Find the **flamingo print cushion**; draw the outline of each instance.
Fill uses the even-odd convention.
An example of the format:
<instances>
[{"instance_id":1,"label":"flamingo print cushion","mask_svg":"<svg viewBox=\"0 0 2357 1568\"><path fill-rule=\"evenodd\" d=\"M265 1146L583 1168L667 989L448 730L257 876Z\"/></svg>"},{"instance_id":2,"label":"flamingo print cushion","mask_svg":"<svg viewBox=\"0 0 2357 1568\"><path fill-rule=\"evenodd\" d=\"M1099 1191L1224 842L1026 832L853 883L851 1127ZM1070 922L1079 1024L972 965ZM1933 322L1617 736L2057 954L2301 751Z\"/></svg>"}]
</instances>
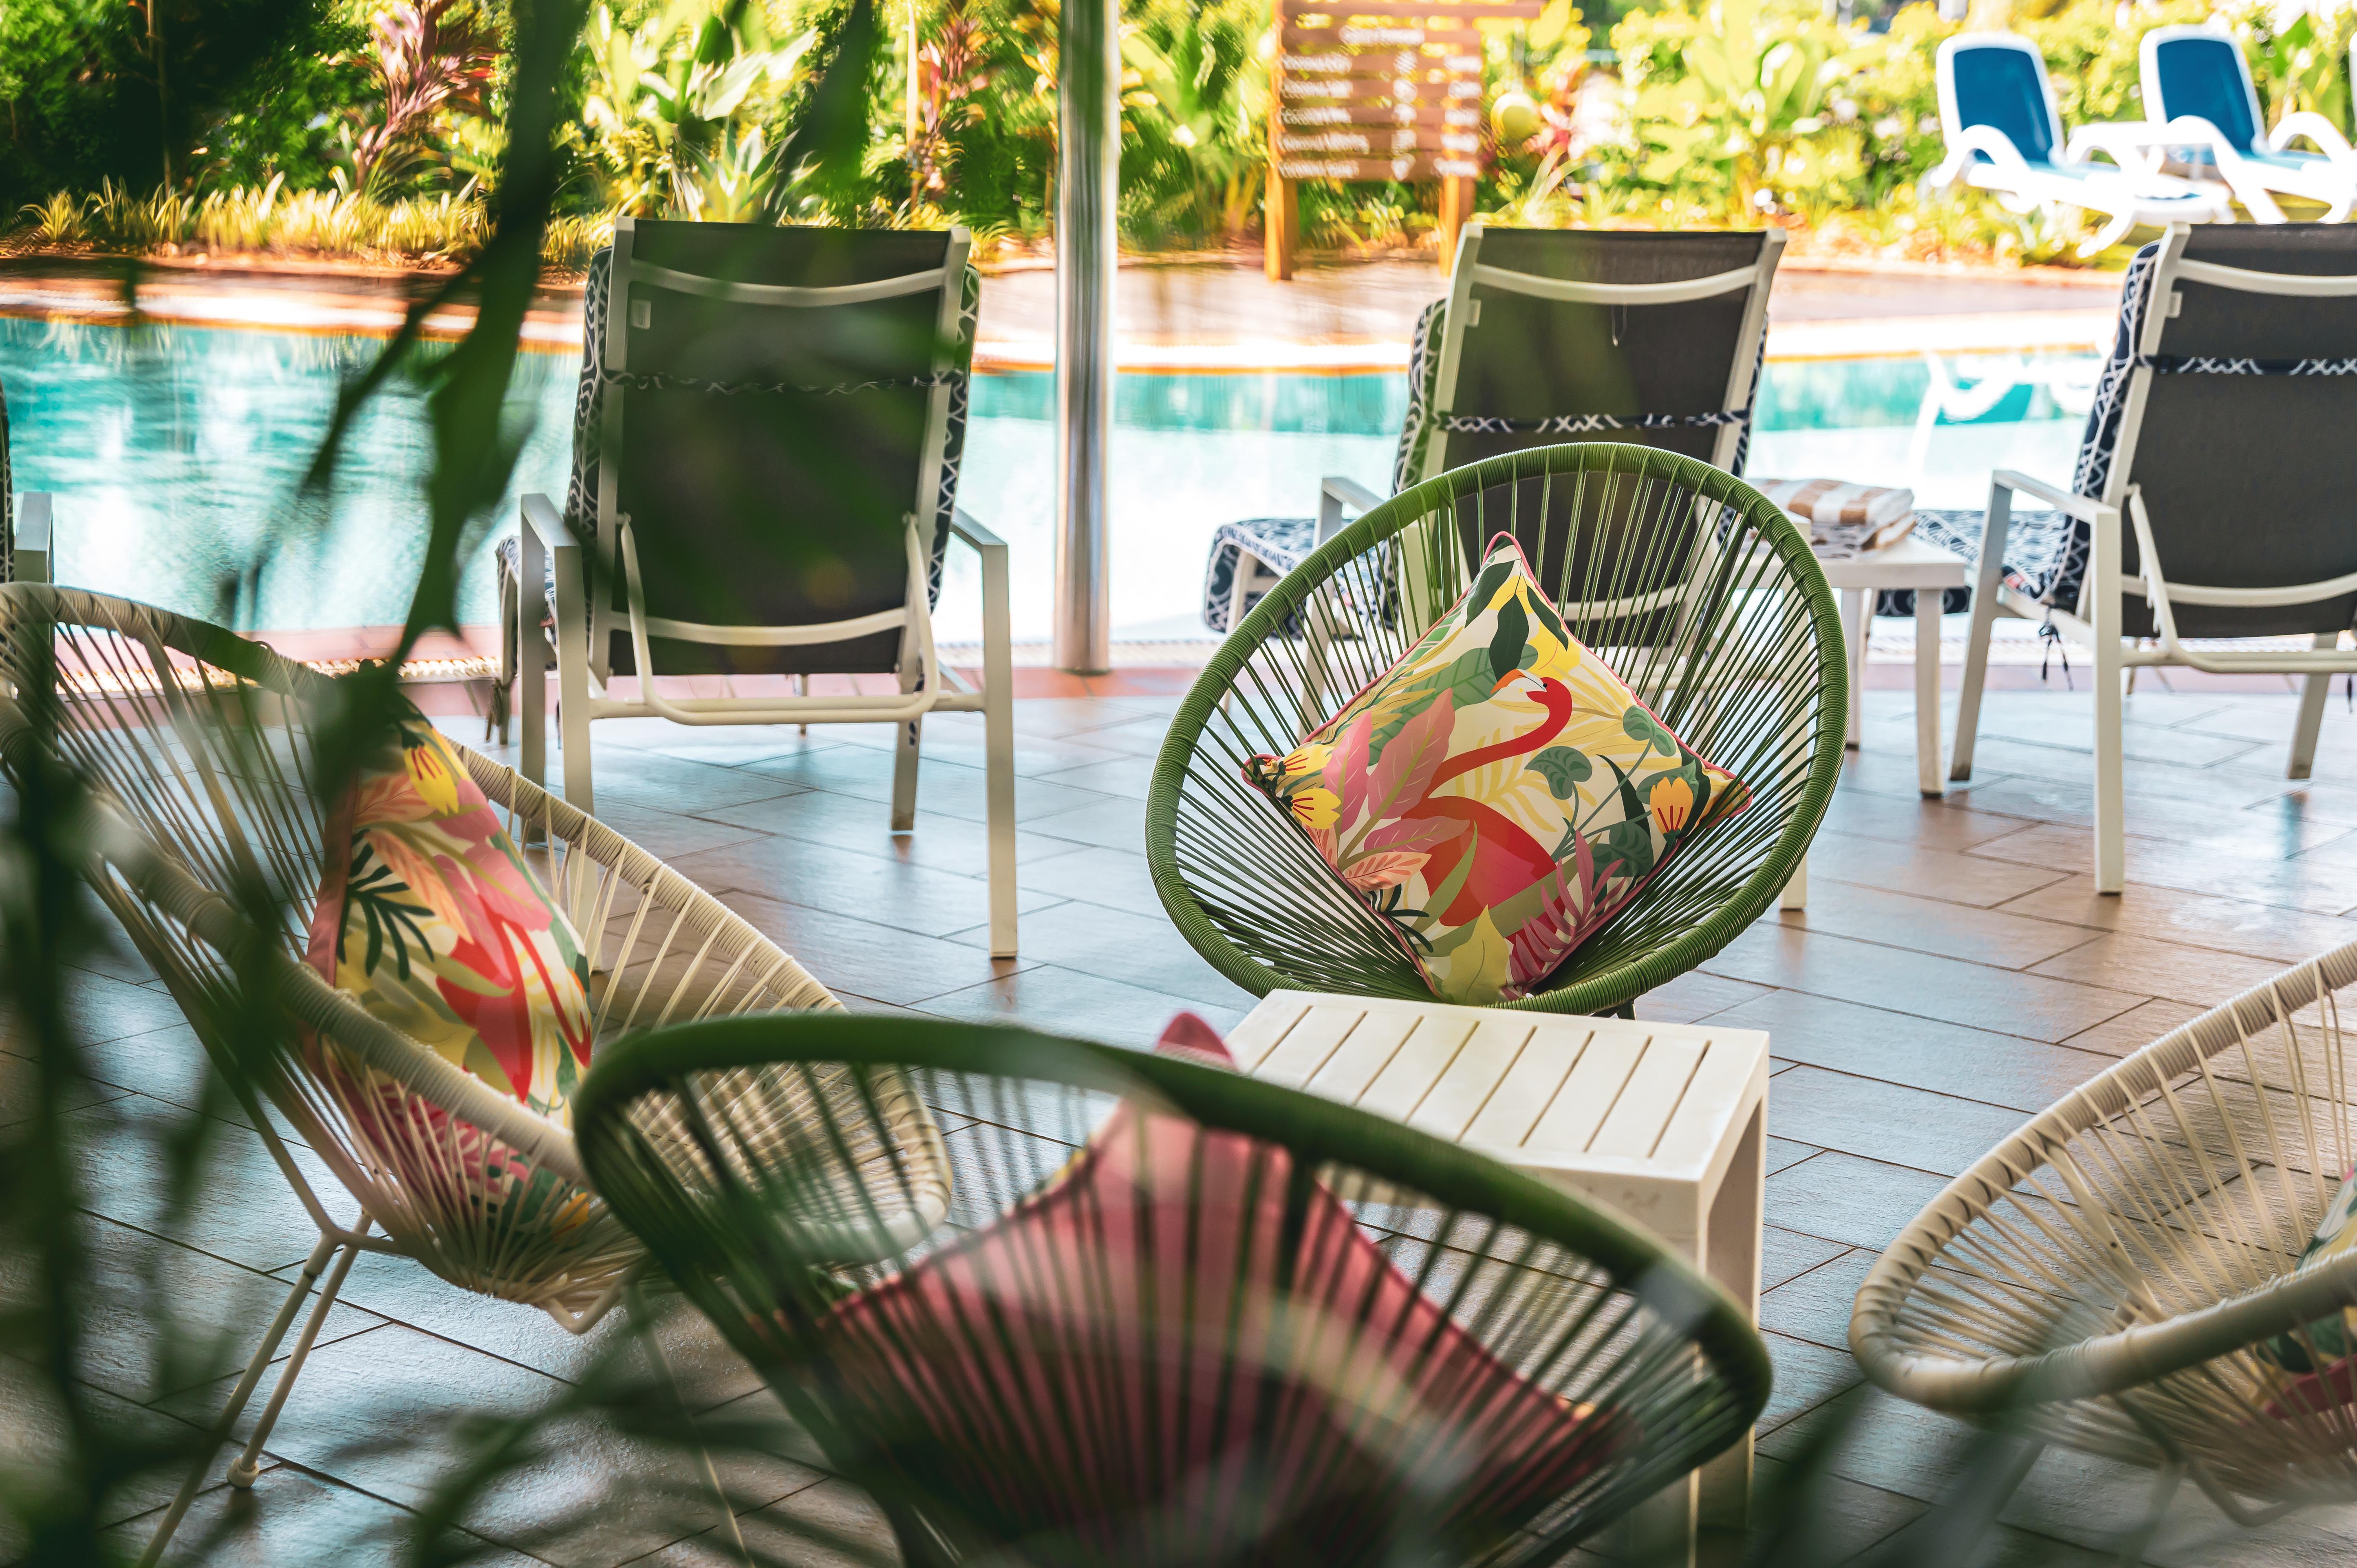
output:
<instances>
[{"instance_id":1,"label":"flamingo print cushion","mask_svg":"<svg viewBox=\"0 0 2357 1568\"><path fill-rule=\"evenodd\" d=\"M414 714L398 726L394 742L363 768L328 826L325 876L309 929L308 961L332 983L354 995L367 1011L533 1111L569 1126L569 1101L588 1066L591 1045L585 952L578 938L533 875L451 746L422 716Z\"/></svg>"},{"instance_id":2,"label":"flamingo print cushion","mask_svg":"<svg viewBox=\"0 0 2357 1568\"><path fill-rule=\"evenodd\" d=\"M1687 747L1562 623L1510 533L1494 540L1472 587L1408 653L1288 754L1251 758L1244 774L1292 817L1346 885L1383 918L1437 997L1482 1005L1523 997L1620 909L1691 839L1745 805L1747 787Z\"/></svg>"}]
</instances>

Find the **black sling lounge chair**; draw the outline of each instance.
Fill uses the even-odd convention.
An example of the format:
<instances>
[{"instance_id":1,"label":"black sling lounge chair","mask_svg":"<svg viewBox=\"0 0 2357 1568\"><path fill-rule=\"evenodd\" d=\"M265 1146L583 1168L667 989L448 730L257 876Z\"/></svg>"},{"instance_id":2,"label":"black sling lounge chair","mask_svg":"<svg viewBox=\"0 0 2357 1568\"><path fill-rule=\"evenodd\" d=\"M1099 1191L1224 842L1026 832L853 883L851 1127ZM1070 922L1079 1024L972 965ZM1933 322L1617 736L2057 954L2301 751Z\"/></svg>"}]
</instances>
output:
<instances>
[{"instance_id":1,"label":"black sling lounge chair","mask_svg":"<svg viewBox=\"0 0 2357 1568\"><path fill-rule=\"evenodd\" d=\"M2309 776L2330 675L2357 671L2357 653L2340 649L2340 634L2357 621L2357 532L2350 527L2350 497L2357 491L2357 449L2346 434L2357 421L2357 229L2323 225L2177 227L2138 253L2126 278L2116 340L2099 385L2070 489L1998 470L1975 570L1974 609L1950 779L1969 780L1991 628L1998 612L2038 619L2092 651L2094 667L2094 868L2097 892L2119 892L2124 880L2122 671L2173 664L2216 673L2263 672L2306 676L2287 773ZM2309 649L2200 647L2197 640L2308 637ZM2017 493L2056 510L2027 530L2011 510Z\"/></svg>"},{"instance_id":2,"label":"black sling lounge chair","mask_svg":"<svg viewBox=\"0 0 2357 1568\"><path fill-rule=\"evenodd\" d=\"M1785 239L1781 231L1684 233L1468 228L1462 233L1449 295L1428 306L1418 320L1410 358L1409 401L1392 475L1394 492L1487 457L1568 442L1625 442L1662 448L1741 474L1761 361L1769 292ZM1317 518L1258 519L1222 525L1215 534L1206 574L1204 619L1214 631L1232 632L1259 596L1378 498L1345 478L1323 480Z\"/></svg>"},{"instance_id":3,"label":"black sling lounge chair","mask_svg":"<svg viewBox=\"0 0 2357 1568\"><path fill-rule=\"evenodd\" d=\"M932 711L985 714L992 952L1016 951L1012 718L1006 546L954 506L979 287L966 231L877 232L622 219L589 277L572 488L563 515L546 496L526 496L512 581L550 584L566 800L593 812L588 726L595 718L654 715L688 725L889 723L899 726L891 817L894 832L913 827L921 721ZM931 618L952 533L982 556L985 676L979 690L938 660ZM540 618L516 616L523 775L536 780L544 770L545 645ZM899 690L886 694L809 695L811 675L891 676ZM676 695L653 677L705 676L727 694ZM634 695L616 695L615 677L637 677Z\"/></svg>"}]
</instances>

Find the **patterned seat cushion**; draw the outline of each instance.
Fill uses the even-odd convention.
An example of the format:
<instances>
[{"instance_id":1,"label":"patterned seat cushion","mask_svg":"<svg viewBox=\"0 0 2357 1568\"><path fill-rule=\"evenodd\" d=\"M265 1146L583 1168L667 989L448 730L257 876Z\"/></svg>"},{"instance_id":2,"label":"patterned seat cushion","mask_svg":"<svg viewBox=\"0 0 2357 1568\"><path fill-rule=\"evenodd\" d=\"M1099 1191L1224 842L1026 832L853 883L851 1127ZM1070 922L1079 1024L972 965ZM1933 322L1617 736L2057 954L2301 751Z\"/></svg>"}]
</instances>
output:
<instances>
[{"instance_id":1,"label":"patterned seat cushion","mask_svg":"<svg viewBox=\"0 0 2357 1568\"><path fill-rule=\"evenodd\" d=\"M2057 591L2070 541L2070 520L2056 510L2018 509L2011 514L2003 572L2006 585L2043 602L2062 603L2047 596ZM1970 563L1977 560L1986 513L1974 510L1918 510L1915 514L1915 533ZM1877 601L1876 615L1911 617L1915 608L1915 590L1882 590ZM1971 589L1961 587L1943 590L1943 612L1960 615L1970 609Z\"/></svg>"},{"instance_id":2,"label":"patterned seat cushion","mask_svg":"<svg viewBox=\"0 0 2357 1568\"><path fill-rule=\"evenodd\" d=\"M1502 1362L1394 1263L1340 1201L1313 1182L1287 1235L1289 1151L1124 1101L1050 1183L996 1219L839 1305L823 1326L839 1395L888 1451L910 1457L974 1518L1063 1547L1042 1560L1180 1563L1290 1561L1310 1541L1322 1563L1375 1563L1414 1509L1417 1530L1492 1544L1609 1457L1631 1432L1611 1412L1555 1398ZM1157 1048L1229 1065L1225 1047L1207 1024L1182 1014Z\"/></svg>"},{"instance_id":3,"label":"patterned seat cushion","mask_svg":"<svg viewBox=\"0 0 2357 1568\"><path fill-rule=\"evenodd\" d=\"M1346 886L1377 911L1437 995L1451 1003L1487 1004L1525 996L1631 900L1684 844L1747 803L1747 787L1687 747L1562 623L1511 534L1499 534L1472 587L1409 652L1286 756L1251 758L1244 776L1294 819Z\"/></svg>"},{"instance_id":4,"label":"patterned seat cushion","mask_svg":"<svg viewBox=\"0 0 2357 1568\"><path fill-rule=\"evenodd\" d=\"M587 999L587 962L581 940L538 881L450 745L414 710L382 752L363 768L327 825L322 887L310 923L307 958L318 972L371 1014L535 1112L569 1126L569 1101L589 1064L592 1026Z\"/></svg>"}]
</instances>

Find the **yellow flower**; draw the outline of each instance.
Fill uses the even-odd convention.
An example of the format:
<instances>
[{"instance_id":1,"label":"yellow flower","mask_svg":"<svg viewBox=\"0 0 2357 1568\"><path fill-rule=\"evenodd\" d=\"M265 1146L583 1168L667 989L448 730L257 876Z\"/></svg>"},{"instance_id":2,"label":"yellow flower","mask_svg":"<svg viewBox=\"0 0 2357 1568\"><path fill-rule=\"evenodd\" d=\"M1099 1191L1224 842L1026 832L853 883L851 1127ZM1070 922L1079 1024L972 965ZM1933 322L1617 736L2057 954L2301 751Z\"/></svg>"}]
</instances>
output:
<instances>
[{"instance_id":1,"label":"yellow flower","mask_svg":"<svg viewBox=\"0 0 2357 1568\"><path fill-rule=\"evenodd\" d=\"M1309 788L1291 795L1289 802L1292 811L1303 827L1314 832L1334 828L1339 815L1340 799L1334 791L1322 788Z\"/></svg>"},{"instance_id":2,"label":"yellow flower","mask_svg":"<svg viewBox=\"0 0 2357 1568\"><path fill-rule=\"evenodd\" d=\"M1663 833L1674 832L1686 824L1695 800L1692 787L1683 777L1672 776L1655 786L1651 794L1650 806L1655 819Z\"/></svg>"},{"instance_id":3,"label":"yellow flower","mask_svg":"<svg viewBox=\"0 0 2357 1568\"><path fill-rule=\"evenodd\" d=\"M1289 782L1315 773L1321 773L1330 758L1332 748L1331 745L1306 745L1285 757L1280 766L1280 777L1283 781Z\"/></svg>"},{"instance_id":4,"label":"yellow flower","mask_svg":"<svg viewBox=\"0 0 2357 1568\"><path fill-rule=\"evenodd\" d=\"M404 747L405 765L413 784L437 817L454 815L458 811L458 793L453 761L448 753L430 737L422 745Z\"/></svg>"}]
</instances>

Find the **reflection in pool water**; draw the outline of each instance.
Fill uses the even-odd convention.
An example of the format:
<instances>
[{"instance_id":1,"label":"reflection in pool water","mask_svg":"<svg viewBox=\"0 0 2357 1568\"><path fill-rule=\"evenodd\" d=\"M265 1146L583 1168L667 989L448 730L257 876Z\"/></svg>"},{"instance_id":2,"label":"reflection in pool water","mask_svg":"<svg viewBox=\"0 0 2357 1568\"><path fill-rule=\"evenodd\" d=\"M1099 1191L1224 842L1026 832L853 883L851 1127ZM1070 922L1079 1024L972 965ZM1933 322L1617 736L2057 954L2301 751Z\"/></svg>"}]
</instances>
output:
<instances>
[{"instance_id":1,"label":"reflection in pool water","mask_svg":"<svg viewBox=\"0 0 2357 1568\"><path fill-rule=\"evenodd\" d=\"M122 328L0 318L0 381L10 399L17 487L58 493L59 579L256 628L292 629L395 624L403 618L425 535L420 481L427 462L423 387L397 381L354 426L333 487L307 493L301 485L344 379L372 360L380 344L366 338L178 327ZM1385 488L1406 392L1403 375L1125 374L1116 381L1112 553L1116 636L1200 638L1199 584L1209 534L1225 520L1307 511L1325 473ZM2067 480L2078 434L2085 356L2066 368L2007 357L1943 367L1964 390L1991 374L2017 384L1969 421L1916 428L1936 373L1921 358L1770 363L1750 466L1756 474L1912 484L1926 505L1979 505L1993 466ZM1010 542L1017 638L1044 639L1049 619L1052 377L1020 373L977 378L960 503ZM510 431L520 445L513 486L473 554L460 598L464 621L493 620L490 546L511 528L518 494L565 490L576 362L568 356L525 354L510 403ZM956 552L939 630L950 641L979 636L970 559Z\"/></svg>"}]
</instances>

